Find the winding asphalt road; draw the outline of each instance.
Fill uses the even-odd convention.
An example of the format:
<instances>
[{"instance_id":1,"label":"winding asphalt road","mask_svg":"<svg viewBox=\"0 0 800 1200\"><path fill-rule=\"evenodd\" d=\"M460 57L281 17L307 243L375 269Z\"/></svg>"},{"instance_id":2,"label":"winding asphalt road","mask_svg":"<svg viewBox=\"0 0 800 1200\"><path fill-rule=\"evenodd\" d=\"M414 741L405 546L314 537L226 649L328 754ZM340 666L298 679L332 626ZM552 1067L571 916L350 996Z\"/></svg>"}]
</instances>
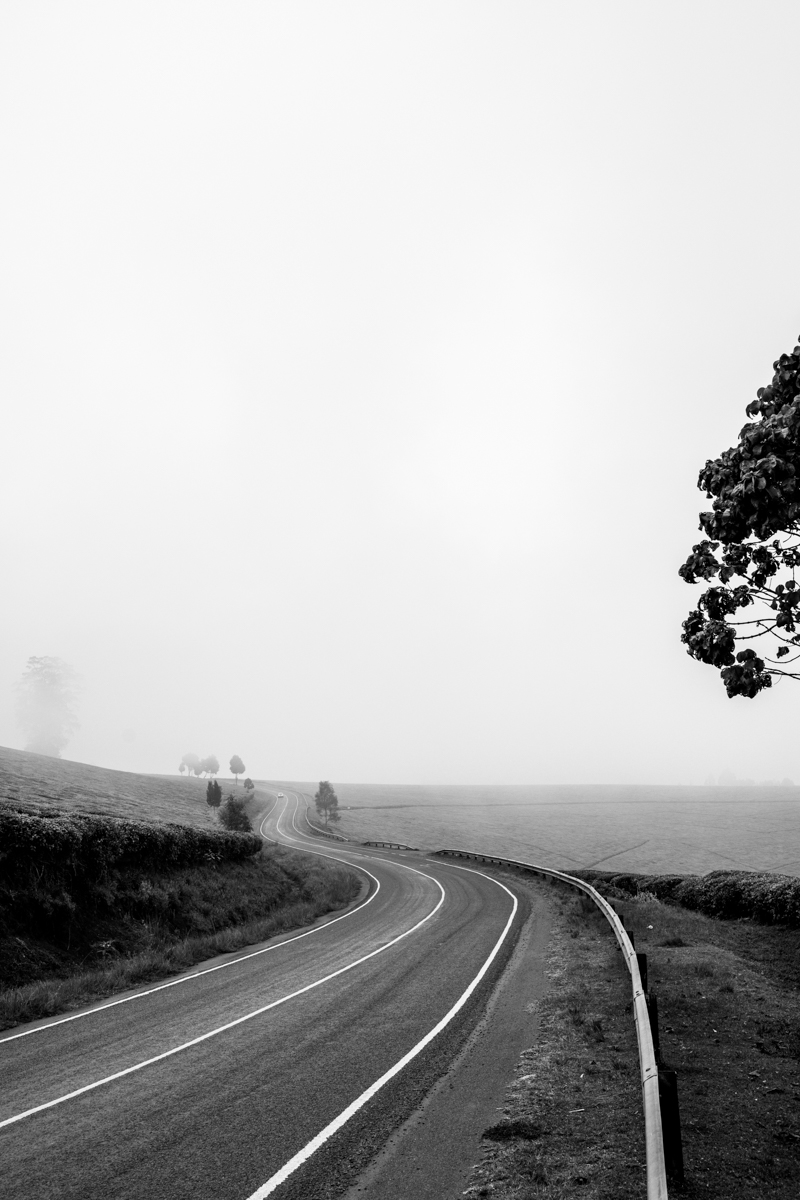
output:
<instances>
[{"instance_id":1,"label":"winding asphalt road","mask_svg":"<svg viewBox=\"0 0 800 1200\"><path fill-rule=\"evenodd\" d=\"M302 832L302 797L289 791L269 810L260 827L263 836L353 865L370 887L360 902L343 915L196 969L159 987L152 985L69 1017L34 1023L0 1036L0 1197L17 1200L75 1197L134 1200L251 1200L339 1196L435 1080L474 1021L511 947L522 913L510 889L483 873L407 854L323 842Z\"/></svg>"}]
</instances>

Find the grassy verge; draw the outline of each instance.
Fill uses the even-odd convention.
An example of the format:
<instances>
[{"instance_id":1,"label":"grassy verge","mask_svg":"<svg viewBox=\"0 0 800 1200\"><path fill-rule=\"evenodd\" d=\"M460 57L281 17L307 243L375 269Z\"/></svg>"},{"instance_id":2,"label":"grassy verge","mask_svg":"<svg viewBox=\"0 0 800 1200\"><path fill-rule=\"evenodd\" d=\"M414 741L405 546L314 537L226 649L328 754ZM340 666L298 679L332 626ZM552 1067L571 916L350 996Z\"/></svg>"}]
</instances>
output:
<instances>
[{"instance_id":1,"label":"grassy verge","mask_svg":"<svg viewBox=\"0 0 800 1200\"><path fill-rule=\"evenodd\" d=\"M482 1154L465 1195L471 1197L493 1196L500 1200L526 1200L539 1196L555 1200L578 1195L593 1200L640 1200L644 1192L644 1139L635 1030L630 1011L627 971L606 922L593 908L590 912L580 900L554 890L551 898L554 911L548 969L549 989L539 1004L540 1029L536 1044L523 1053L507 1094L501 1119L483 1133Z\"/></svg>"},{"instance_id":2,"label":"grassy verge","mask_svg":"<svg viewBox=\"0 0 800 1200\"><path fill-rule=\"evenodd\" d=\"M768 1196L773 1200L796 1200L800 1175L800 1035L797 1018L800 983L800 932L793 928L759 925L750 920L720 920L664 903L646 894L633 899L614 899L640 949L647 953L651 989L658 995L662 1051L667 1064L677 1071L687 1183L682 1195L726 1200L733 1195L744 1199Z\"/></svg>"},{"instance_id":3,"label":"grassy verge","mask_svg":"<svg viewBox=\"0 0 800 1200\"><path fill-rule=\"evenodd\" d=\"M115 896L117 913L85 922L66 946L12 932L2 940L5 980L20 981L0 989L0 1028L60 1013L143 983L174 975L209 957L234 950L309 923L322 914L345 906L359 893L360 881L346 869L272 845L249 862L195 868L126 880Z\"/></svg>"}]
</instances>

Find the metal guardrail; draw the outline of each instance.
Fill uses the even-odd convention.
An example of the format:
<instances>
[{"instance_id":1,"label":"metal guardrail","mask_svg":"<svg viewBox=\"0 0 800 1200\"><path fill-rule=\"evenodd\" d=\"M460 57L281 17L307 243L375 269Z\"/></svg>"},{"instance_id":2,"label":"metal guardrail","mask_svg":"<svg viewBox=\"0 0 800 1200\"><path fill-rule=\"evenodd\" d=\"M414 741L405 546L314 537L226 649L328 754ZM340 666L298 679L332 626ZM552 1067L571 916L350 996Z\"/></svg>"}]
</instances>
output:
<instances>
[{"instance_id":1,"label":"metal guardrail","mask_svg":"<svg viewBox=\"0 0 800 1200\"><path fill-rule=\"evenodd\" d=\"M638 1044L645 1125L647 1200L667 1200L668 1196L659 1091L658 1071L645 993L642 984L636 952L618 914L604 897L592 886L577 878L556 870L515 860L458 849L445 849L432 852L434 856L452 856L512 867L566 884L580 891L593 901L609 922L622 952L631 980L633 999L633 1009Z\"/></svg>"},{"instance_id":2,"label":"metal guardrail","mask_svg":"<svg viewBox=\"0 0 800 1200\"><path fill-rule=\"evenodd\" d=\"M350 840L344 836L331 833L312 823L308 816L307 808L304 814L306 823L311 831L316 835L341 842L347 842Z\"/></svg>"},{"instance_id":3,"label":"metal guardrail","mask_svg":"<svg viewBox=\"0 0 800 1200\"><path fill-rule=\"evenodd\" d=\"M418 848L403 844L385 841L374 841L371 840L360 843L364 846L383 848L388 848L402 850L416 851Z\"/></svg>"}]
</instances>

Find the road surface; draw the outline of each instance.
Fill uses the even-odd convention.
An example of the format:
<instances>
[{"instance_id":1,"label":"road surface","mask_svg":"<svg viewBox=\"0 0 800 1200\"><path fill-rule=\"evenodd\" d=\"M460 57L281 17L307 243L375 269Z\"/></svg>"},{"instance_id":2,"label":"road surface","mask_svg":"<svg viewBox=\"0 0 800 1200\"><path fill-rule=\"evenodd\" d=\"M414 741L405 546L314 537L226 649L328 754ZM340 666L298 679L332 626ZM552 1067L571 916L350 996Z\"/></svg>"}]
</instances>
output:
<instances>
[{"instance_id":1,"label":"road surface","mask_svg":"<svg viewBox=\"0 0 800 1200\"><path fill-rule=\"evenodd\" d=\"M305 932L286 934L157 987L151 985L68 1017L26 1025L0 1036L0 1197L19 1200L73 1197L136 1200L251 1200L339 1196L430 1086L475 1018L510 948L522 913L511 890L487 875L409 853L385 852L325 841L303 833L300 794L289 792L274 803L261 824L264 836L352 864L370 886L358 906Z\"/></svg>"}]
</instances>

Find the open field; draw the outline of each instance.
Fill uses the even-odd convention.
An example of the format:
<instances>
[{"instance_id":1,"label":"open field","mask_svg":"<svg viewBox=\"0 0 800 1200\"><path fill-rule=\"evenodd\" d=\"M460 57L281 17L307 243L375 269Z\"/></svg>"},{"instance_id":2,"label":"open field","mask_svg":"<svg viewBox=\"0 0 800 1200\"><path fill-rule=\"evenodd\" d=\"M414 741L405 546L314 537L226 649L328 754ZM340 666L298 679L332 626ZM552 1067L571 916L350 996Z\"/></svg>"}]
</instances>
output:
<instances>
[{"instance_id":1,"label":"open field","mask_svg":"<svg viewBox=\"0 0 800 1200\"><path fill-rule=\"evenodd\" d=\"M426 849L450 846L476 848L569 871L587 867L651 873L705 873L718 869L763 870L800 876L800 787L754 786L709 787L635 786L404 786L339 784L334 781L342 816L336 831L354 839L398 840ZM296 784L312 797L317 784Z\"/></svg>"}]
</instances>

